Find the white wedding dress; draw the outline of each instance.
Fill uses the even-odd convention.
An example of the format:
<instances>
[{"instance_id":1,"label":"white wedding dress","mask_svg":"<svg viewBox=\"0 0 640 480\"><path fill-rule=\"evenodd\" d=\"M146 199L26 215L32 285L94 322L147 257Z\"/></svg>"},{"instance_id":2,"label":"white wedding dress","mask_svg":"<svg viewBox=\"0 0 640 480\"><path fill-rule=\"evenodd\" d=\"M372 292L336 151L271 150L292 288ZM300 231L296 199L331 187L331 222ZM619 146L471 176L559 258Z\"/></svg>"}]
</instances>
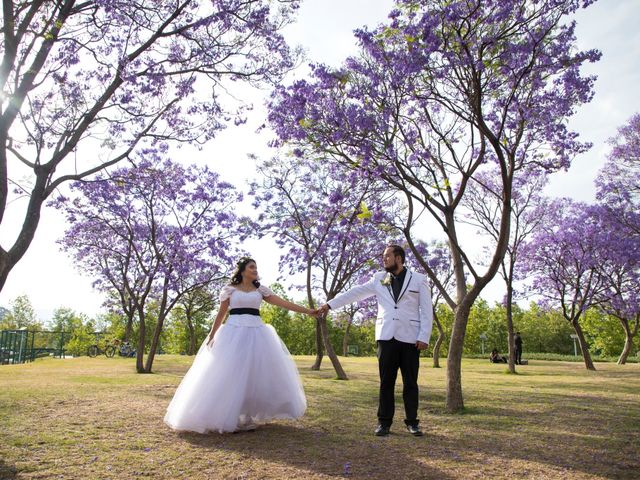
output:
<instances>
[{"instance_id":1,"label":"white wedding dress","mask_svg":"<svg viewBox=\"0 0 640 480\"><path fill-rule=\"evenodd\" d=\"M208 347L205 340L199 350L191 367L183 379L168 407L164 422L174 430L204 433L209 431L232 432L252 424L272 419L295 419L301 417L306 409L306 399L295 363L273 327L264 323L258 315L244 314L230 314L226 322L216 332L213 345ZM258 309L263 298L274 294L271 290L263 286L253 292L244 292L231 286L225 286L220 295L221 302L230 298L230 309Z\"/></svg>"}]
</instances>

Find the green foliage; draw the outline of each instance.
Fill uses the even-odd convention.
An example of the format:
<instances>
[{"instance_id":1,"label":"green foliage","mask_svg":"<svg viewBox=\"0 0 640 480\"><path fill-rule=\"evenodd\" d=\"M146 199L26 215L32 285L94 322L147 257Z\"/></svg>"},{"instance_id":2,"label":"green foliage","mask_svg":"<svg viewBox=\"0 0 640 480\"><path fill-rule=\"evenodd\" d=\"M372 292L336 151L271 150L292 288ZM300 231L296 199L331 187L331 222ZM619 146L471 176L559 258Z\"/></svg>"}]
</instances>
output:
<instances>
[{"instance_id":1,"label":"green foliage","mask_svg":"<svg viewBox=\"0 0 640 480\"><path fill-rule=\"evenodd\" d=\"M90 346L96 343L96 337L94 334L94 326L92 322L88 322L75 329L69 341L66 346L66 353L75 357L87 355L87 351Z\"/></svg>"},{"instance_id":2,"label":"green foliage","mask_svg":"<svg viewBox=\"0 0 640 480\"><path fill-rule=\"evenodd\" d=\"M168 317L165 321L165 325L161 334L161 343L166 353L175 354L184 354L187 352L188 338L188 331L185 318L184 317L184 311L179 307L175 307L170 313Z\"/></svg>"},{"instance_id":3,"label":"green foliage","mask_svg":"<svg viewBox=\"0 0 640 480\"><path fill-rule=\"evenodd\" d=\"M466 354L478 352L482 352L484 343L484 353L487 354L494 348L501 352L506 352L508 344L508 336L506 318L506 313L503 308L497 305L491 308L485 300L479 299L473 306L470 313L465 340L463 353ZM481 335L486 337L483 342Z\"/></svg>"},{"instance_id":4,"label":"green foliage","mask_svg":"<svg viewBox=\"0 0 640 480\"><path fill-rule=\"evenodd\" d=\"M543 309L532 302L527 310L514 305L513 314L514 329L522 334L525 358L560 359L573 358L572 328L559 311ZM51 330L69 332L64 341L67 353L74 355L86 355L87 348L96 342L94 331L104 331L103 341L124 338L126 317L115 312L105 313L92 320L67 308L60 308L55 311L50 326ZM485 357L494 347L503 353L508 352L507 339L506 312L504 306L496 304L492 307L481 298L472 308L465 338L464 353L465 357ZM264 302L261 309L261 315L265 323L272 325L293 355L315 355L316 320L308 316L290 312ZM592 308L586 314L581 323L588 343L596 361L616 360L624 345L624 332L618 320ZM183 354L188 352L189 337L184 310L177 306L170 314L160 339L160 352ZM350 327L348 344L357 346L359 356L376 355L375 328L374 323L366 321ZM27 296L14 300L12 311L6 314L4 319L20 319L21 324L32 322L36 319ZM446 334L441 349L441 356L446 358L454 312L445 304L439 304L437 314ZM341 355L346 322L337 318L334 322L331 318L328 324L330 340L336 352ZM195 315L193 321L196 334L196 350L208 333L212 320L207 311ZM146 346L150 343L157 319L157 306L150 302L146 318ZM36 334L35 347L57 348L61 338L52 334ZM635 361L640 345L640 339L636 338L628 361ZM137 348L139 331L135 321L130 344ZM288 299L284 289L278 284L270 286L280 297ZM432 348L435 343L438 330L434 327L430 344ZM481 334L486 335L483 353ZM422 355L430 356L433 350L429 350ZM535 358L534 353L543 355ZM36 322L39 331L42 327Z\"/></svg>"},{"instance_id":5,"label":"green foliage","mask_svg":"<svg viewBox=\"0 0 640 480\"><path fill-rule=\"evenodd\" d=\"M0 322L0 330L6 330L21 329L25 328L29 330L42 330L42 324L36 315L28 295L22 295L15 298L11 303L11 308L9 312L5 312L5 314Z\"/></svg>"},{"instance_id":6,"label":"green foliage","mask_svg":"<svg viewBox=\"0 0 640 480\"><path fill-rule=\"evenodd\" d=\"M94 328L97 331L105 332L110 338L124 340L127 319L126 316L114 311L110 311L96 316ZM135 345L132 339L129 340ZM136 341L137 339L137 332L136 335Z\"/></svg>"},{"instance_id":7,"label":"green foliage","mask_svg":"<svg viewBox=\"0 0 640 480\"><path fill-rule=\"evenodd\" d=\"M623 349L625 341L625 335L623 327L621 325L620 320L601 311L596 309L592 309L586 312L581 324L586 338L595 354L605 356L619 356ZM637 336L629 355L634 355L639 351L640 341Z\"/></svg>"},{"instance_id":8,"label":"green foliage","mask_svg":"<svg viewBox=\"0 0 640 480\"><path fill-rule=\"evenodd\" d=\"M265 323L272 325L289 350L294 355L312 355L316 353L315 343L316 327L316 320L309 316L290 312L286 310L263 302L261 309L261 316ZM373 325L352 325L349 332L349 345L356 345L360 356L375 354L375 345ZM329 320L328 325L330 342L337 354L341 354L345 328ZM289 300L281 286L276 284L271 286L272 290L280 297Z\"/></svg>"},{"instance_id":9,"label":"green foliage","mask_svg":"<svg viewBox=\"0 0 640 480\"><path fill-rule=\"evenodd\" d=\"M153 335L158 321L159 309L159 305L157 301L148 301L146 305L145 316L145 337L144 341L145 349L145 353L147 353L152 341ZM131 344L136 348L137 348L140 335L139 329L134 327ZM163 340L161 335L157 351L156 353L160 354L165 353Z\"/></svg>"},{"instance_id":10,"label":"green foliage","mask_svg":"<svg viewBox=\"0 0 640 480\"><path fill-rule=\"evenodd\" d=\"M75 332L84 329L87 324L93 329L93 323L89 318L82 314L78 314L70 308L60 307L54 311L52 319L49 323L48 328L51 333L36 335L36 344L41 340L44 344L39 346L50 348L63 348L70 354L68 346L74 336L80 338L83 334ZM75 346L74 351L76 356L80 347Z\"/></svg>"},{"instance_id":11,"label":"green foliage","mask_svg":"<svg viewBox=\"0 0 640 480\"><path fill-rule=\"evenodd\" d=\"M186 354L189 348L190 338L186 315L183 307L177 306L171 312L166 320L161 337L161 344L165 353L182 354ZM209 316L210 312L205 311L195 313L192 317L192 322L195 333L196 343L196 351L207 336L213 321Z\"/></svg>"},{"instance_id":12,"label":"green foliage","mask_svg":"<svg viewBox=\"0 0 640 480\"><path fill-rule=\"evenodd\" d=\"M99 324L97 328L108 333L109 338L124 339L127 321L127 317L117 312L111 312L99 317ZM158 319L158 303L154 301L148 301L146 306L145 317L145 352L148 351ZM129 341L133 348L137 349L140 336L139 325L137 321L137 317L135 317L131 336ZM159 349L159 353L164 353L164 343L165 337L161 335Z\"/></svg>"},{"instance_id":13,"label":"green foliage","mask_svg":"<svg viewBox=\"0 0 640 480\"><path fill-rule=\"evenodd\" d=\"M56 332L71 332L83 325L83 318L75 313L71 308L61 307L54 311L52 320L50 321L49 330Z\"/></svg>"},{"instance_id":14,"label":"green foliage","mask_svg":"<svg viewBox=\"0 0 640 480\"><path fill-rule=\"evenodd\" d=\"M572 326L564 319L560 311L542 309L533 301L525 311L516 304L513 309L514 331L519 331L523 340L523 347L525 355L529 356L531 352L556 355L573 355L573 342L570 335L574 333ZM489 307L486 301L481 299L472 307L466 333L464 347L465 356L482 356L482 343L481 334L486 335L484 350L486 356L494 347L505 354L508 350L508 338L505 307L499 304ZM582 322L583 330L594 355L606 357L619 355L624 345L624 333L618 321L597 310L593 309L588 311ZM436 312L445 332L445 340L442 346L441 355L446 358L453 320L453 313L447 305L441 303ZM431 340L431 346L435 343L438 331L434 328ZM631 352L632 356L637 351L637 347Z\"/></svg>"},{"instance_id":15,"label":"green foliage","mask_svg":"<svg viewBox=\"0 0 640 480\"><path fill-rule=\"evenodd\" d=\"M522 312L521 316L518 320L514 319L514 327L516 331L520 331L523 339L523 350L526 352L555 353L568 355L573 353L573 342L569 336L574 333L573 328L563 317L560 311L556 310L548 310L540 308L537 304L531 302L528 310Z\"/></svg>"},{"instance_id":16,"label":"green foliage","mask_svg":"<svg viewBox=\"0 0 640 480\"><path fill-rule=\"evenodd\" d=\"M377 345L375 339L375 324L372 322L368 322L360 325L352 325L349 331L349 339L348 344L358 346L358 356L371 356L376 354ZM340 335L340 339L342 339L344 334L344 330L335 330Z\"/></svg>"},{"instance_id":17,"label":"green foliage","mask_svg":"<svg viewBox=\"0 0 640 480\"><path fill-rule=\"evenodd\" d=\"M445 304L440 303L436 309L436 315L442 326L444 331L444 338L440 350L440 357L446 357L448 352L449 341L451 337L451 331L453 323L453 311ZM431 356L433 353L433 347L435 344L439 333L434 323L431 338L429 344L429 348L425 354Z\"/></svg>"},{"instance_id":18,"label":"green foliage","mask_svg":"<svg viewBox=\"0 0 640 480\"><path fill-rule=\"evenodd\" d=\"M195 354L208 334L215 318L210 318L217 313L218 301L218 295L212 291L215 287L211 286L207 289L202 288L194 290L183 296L176 306L172 309L167 318L161 336L161 343L165 353L190 354L192 349ZM215 288L222 288L224 282L220 281ZM190 312L190 319L186 314Z\"/></svg>"},{"instance_id":19,"label":"green foliage","mask_svg":"<svg viewBox=\"0 0 640 480\"><path fill-rule=\"evenodd\" d=\"M265 323L272 325L291 353L294 355L315 354L315 342L316 320L306 315L294 313L267 303L263 303L261 309L261 316ZM280 284L275 284L270 287L279 297L289 300Z\"/></svg>"}]
</instances>

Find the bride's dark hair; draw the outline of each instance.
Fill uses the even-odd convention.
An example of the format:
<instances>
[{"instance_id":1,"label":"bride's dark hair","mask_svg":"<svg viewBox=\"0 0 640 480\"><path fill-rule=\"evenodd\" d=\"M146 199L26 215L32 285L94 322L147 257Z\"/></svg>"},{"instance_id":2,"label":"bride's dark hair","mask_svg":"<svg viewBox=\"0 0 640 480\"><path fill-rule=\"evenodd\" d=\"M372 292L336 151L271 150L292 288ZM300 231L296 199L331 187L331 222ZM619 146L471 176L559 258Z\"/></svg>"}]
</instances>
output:
<instances>
[{"instance_id":1,"label":"bride's dark hair","mask_svg":"<svg viewBox=\"0 0 640 480\"><path fill-rule=\"evenodd\" d=\"M237 263L236 268L233 273L231 277L230 284L233 285L238 285L242 282L243 276L242 278L242 273L246 268L248 264L252 262L257 263L252 258L248 257L242 257ZM260 283L257 279L252 282L257 289L260 285Z\"/></svg>"}]
</instances>

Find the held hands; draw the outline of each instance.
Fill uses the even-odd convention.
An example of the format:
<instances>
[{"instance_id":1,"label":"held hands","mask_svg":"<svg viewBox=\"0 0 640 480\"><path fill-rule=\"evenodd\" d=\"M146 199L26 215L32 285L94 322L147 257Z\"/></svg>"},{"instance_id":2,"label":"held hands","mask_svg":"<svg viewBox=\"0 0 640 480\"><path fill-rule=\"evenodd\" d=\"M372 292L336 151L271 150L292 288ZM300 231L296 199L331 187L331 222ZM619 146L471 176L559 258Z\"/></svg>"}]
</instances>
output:
<instances>
[{"instance_id":1,"label":"held hands","mask_svg":"<svg viewBox=\"0 0 640 480\"><path fill-rule=\"evenodd\" d=\"M308 315L317 318L321 316L322 316L322 314L319 307L315 309L307 309L307 312L304 312Z\"/></svg>"},{"instance_id":2,"label":"held hands","mask_svg":"<svg viewBox=\"0 0 640 480\"><path fill-rule=\"evenodd\" d=\"M308 315L318 318L325 315L328 312L329 308L327 304L325 304L315 309L307 309L307 312L304 312Z\"/></svg>"},{"instance_id":3,"label":"held hands","mask_svg":"<svg viewBox=\"0 0 640 480\"><path fill-rule=\"evenodd\" d=\"M428 344L420 341L417 341L416 344L416 348L419 350L423 350L428 348Z\"/></svg>"}]
</instances>

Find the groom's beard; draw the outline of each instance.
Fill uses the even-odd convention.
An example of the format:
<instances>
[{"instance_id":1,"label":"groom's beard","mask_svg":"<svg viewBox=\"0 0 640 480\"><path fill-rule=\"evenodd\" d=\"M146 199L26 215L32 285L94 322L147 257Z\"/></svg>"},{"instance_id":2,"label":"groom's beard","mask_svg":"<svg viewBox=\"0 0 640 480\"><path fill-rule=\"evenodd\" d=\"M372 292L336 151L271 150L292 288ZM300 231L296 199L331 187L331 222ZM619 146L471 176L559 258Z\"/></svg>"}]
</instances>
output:
<instances>
[{"instance_id":1,"label":"groom's beard","mask_svg":"<svg viewBox=\"0 0 640 480\"><path fill-rule=\"evenodd\" d=\"M395 275L397 270L397 265L392 265L394 266L384 267L384 268L387 272Z\"/></svg>"}]
</instances>

